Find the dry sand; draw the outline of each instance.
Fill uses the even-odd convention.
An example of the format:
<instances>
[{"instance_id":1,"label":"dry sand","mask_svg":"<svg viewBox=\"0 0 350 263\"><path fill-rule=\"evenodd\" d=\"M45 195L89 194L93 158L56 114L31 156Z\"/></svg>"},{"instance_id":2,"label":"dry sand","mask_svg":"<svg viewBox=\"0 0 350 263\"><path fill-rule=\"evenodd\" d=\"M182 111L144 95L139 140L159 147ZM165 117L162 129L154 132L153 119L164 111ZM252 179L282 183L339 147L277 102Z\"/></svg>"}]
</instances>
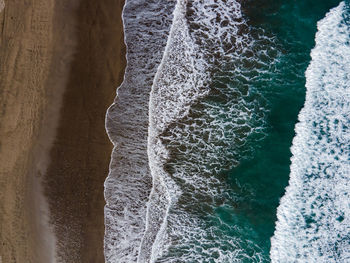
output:
<instances>
[{"instance_id":1,"label":"dry sand","mask_svg":"<svg viewBox=\"0 0 350 263\"><path fill-rule=\"evenodd\" d=\"M0 14L0 168L0 262L56 262L53 257L57 258L57 262L103 262L104 205L103 192L103 183L108 172L108 167L112 146L104 130L105 111L114 99L116 87L121 83L125 63L121 16L123 1L113 0L5 0L5 8ZM54 230L47 224L48 210ZM47 198L42 195L42 187ZM43 178L45 187L40 184Z\"/></svg>"},{"instance_id":2,"label":"dry sand","mask_svg":"<svg viewBox=\"0 0 350 263\"><path fill-rule=\"evenodd\" d=\"M0 44L0 101L1 105L0 122L0 236L1 243L0 252L3 262L50 262L54 253L54 237L47 223L47 206L40 190L40 174L45 170L45 159L38 163L41 153L48 153L49 145L54 135L54 122L48 122L44 141L42 128L45 123L45 108L53 101L45 84L47 80L52 52L52 34L53 0L38 0L31 3L19 0L5 1L5 7L0 16L1 33Z\"/></svg>"}]
</instances>

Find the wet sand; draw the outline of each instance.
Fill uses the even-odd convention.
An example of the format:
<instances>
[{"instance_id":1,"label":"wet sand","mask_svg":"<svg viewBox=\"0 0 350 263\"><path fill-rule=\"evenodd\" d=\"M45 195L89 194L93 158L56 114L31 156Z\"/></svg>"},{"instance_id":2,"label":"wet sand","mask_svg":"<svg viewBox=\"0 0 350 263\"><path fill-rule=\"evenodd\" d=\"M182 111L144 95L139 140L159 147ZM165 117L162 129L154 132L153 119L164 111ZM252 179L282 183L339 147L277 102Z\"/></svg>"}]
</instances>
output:
<instances>
[{"instance_id":1,"label":"wet sand","mask_svg":"<svg viewBox=\"0 0 350 263\"><path fill-rule=\"evenodd\" d=\"M112 145L109 141L104 128L105 109L113 102L116 88L121 82L125 65L121 15L123 1L99 0L34 0L30 1L8 0L5 4L5 8L0 14L0 151L0 261L7 262L104 262L103 250L104 215L103 183L108 173L108 167ZM51 225L46 224L49 216Z\"/></svg>"},{"instance_id":2,"label":"wet sand","mask_svg":"<svg viewBox=\"0 0 350 263\"><path fill-rule=\"evenodd\" d=\"M53 147L50 154L52 160L45 178L45 188L47 193L52 214L52 221L55 226L58 243L58 257L64 262L104 262L103 251L104 222L103 209L105 204L103 194L103 184L107 175L112 145L105 132L105 112L114 99L117 86L121 83L124 74L123 70L125 65L121 15L123 2L112 0L83 0L74 11L78 18L72 32L77 38L77 45L70 67L60 117L60 121ZM64 0L59 8L66 9L71 0ZM68 10L59 13L65 15Z\"/></svg>"}]
</instances>

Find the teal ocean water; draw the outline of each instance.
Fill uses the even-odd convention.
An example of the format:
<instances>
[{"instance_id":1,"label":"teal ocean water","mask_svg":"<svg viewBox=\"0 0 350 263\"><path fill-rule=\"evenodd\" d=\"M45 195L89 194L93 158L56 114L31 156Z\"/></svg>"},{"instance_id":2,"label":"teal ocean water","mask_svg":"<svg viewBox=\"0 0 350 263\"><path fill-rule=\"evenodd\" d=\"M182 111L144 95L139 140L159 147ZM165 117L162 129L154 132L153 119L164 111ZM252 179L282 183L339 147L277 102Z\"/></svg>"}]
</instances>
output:
<instances>
[{"instance_id":1,"label":"teal ocean water","mask_svg":"<svg viewBox=\"0 0 350 263\"><path fill-rule=\"evenodd\" d=\"M323 262L347 262L341 252L326 259L321 257L328 253L318 244L319 255L305 252L292 242L288 243L296 252L289 255L281 243L284 237L283 225L293 226L293 214L302 214L300 221L313 222L314 212L308 217L302 205L289 213L288 207L293 205L293 198L288 199L291 191L286 193L288 184L304 184L290 180L291 170L306 169L298 174L307 174L307 165L297 163L299 159L308 159L299 152L313 153L311 144L305 144L302 150L294 150L295 162L291 163L293 139L295 149L300 145L295 130L299 114L305 103L307 83L320 78L320 87L330 85L325 72L334 72L327 65L340 64L340 69L347 69L347 64L327 58L321 59L310 55L317 41L321 51L324 38L317 40L316 33L325 29L317 24L330 12L329 21L340 17L334 27L340 29L328 34L326 38L335 38L339 32L350 35L342 24L347 25L348 2L331 11L340 4L339 0L299 1L271 0L224 1L216 0L201 1L127 0L123 14L128 63L124 82L118 90L118 95L107 115L107 130L115 146L112 157L110 173L105 185L106 217L105 253L107 262L311 262L318 258ZM323 66L320 74L305 74L312 59ZM309 244L321 238L306 227ZM348 76L336 73L343 81L332 86L349 85ZM327 45L337 49L350 44L346 40ZM305 240L298 233L291 234L284 240ZM312 159L309 164L321 167L326 161ZM344 213L337 212L338 221L344 221ZM309 188L300 191L307 197ZM321 175L315 170L309 177ZM348 226L342 226L343 232L348 233ZM318 136L332 136L328 131ZM346 236L337 233L346 243ZM310 130L319 125L316 120ZM286 194L285 202L281 204L281 198ZM348 146L340 154L346 155ZM328 90L318 96L326 96ZM336 54L340 60L347 60ZM348 105L346 101L338 105Z\"/></svg>"},{"instance_id":2,"label":"teal ocean water","mask_svg":"<svg viewBox=\"0 0 350 263\"><path fill-rule=\"evenodd\" d=\"M317 30L316 24L332 8L338 5L340 1L260 1L255 6L254 1L247 1L244 5L251 26L261 27L274 36L280 52L275 66L272 68L271 77L266 81L257 86L267 101L266 126L266 137L259 143L248 141L249 146L253 148L253 154L248 156L240 155L241 162L237 167L225 172L228 178L228 184L239 193L239 198L235 199L232 205L233 209L217 208L217 216L231 224L237 224L241 226L246 239L258 245L264 258L263 262L270 262L270 240L275 229L276 209L288 183L290 171L290 163L292 139L295 135L294 128L298 114L305 101L305 71L311 60L310 53L315 44L315 34ZM247 251L252 255L256 252L247 246ZM255 262L248 258L244 262Z\"/></svg>"}]
</instances>

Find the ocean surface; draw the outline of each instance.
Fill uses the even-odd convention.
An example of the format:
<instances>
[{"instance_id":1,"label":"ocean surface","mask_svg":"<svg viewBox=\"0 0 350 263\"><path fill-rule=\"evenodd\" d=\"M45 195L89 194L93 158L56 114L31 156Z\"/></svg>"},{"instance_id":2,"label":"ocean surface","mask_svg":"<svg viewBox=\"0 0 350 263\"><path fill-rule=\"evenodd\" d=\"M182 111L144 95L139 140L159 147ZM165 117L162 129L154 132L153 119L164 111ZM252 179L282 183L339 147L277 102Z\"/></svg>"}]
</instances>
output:
<instances>
[{"instance_id":1,"label":"ocean surface","mask_svg":"<svg viewBox=\"0 0 350 263\"><path fill-rule=\"evenodd\" d=\"M115 147L111 157L110 172L105 183L105 262L278 262L350 262L350 216L349 212L350 142L350 14L348 1L318 0L290 1L280 0L126 0L123 17L128 62L123 83L117 90L117 95L106 116L106 129Z\"/></svg>"}]
</instances>

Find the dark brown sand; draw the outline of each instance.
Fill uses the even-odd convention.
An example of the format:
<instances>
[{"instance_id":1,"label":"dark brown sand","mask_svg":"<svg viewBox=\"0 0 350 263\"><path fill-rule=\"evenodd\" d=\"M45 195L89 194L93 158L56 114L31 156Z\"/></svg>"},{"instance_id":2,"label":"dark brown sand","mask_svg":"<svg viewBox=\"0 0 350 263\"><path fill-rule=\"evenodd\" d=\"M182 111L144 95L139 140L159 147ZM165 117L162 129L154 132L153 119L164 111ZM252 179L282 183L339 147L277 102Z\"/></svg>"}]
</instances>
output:
<instances>
[{"instance_id":1,"label":"dark brown sand","mask_svg":"<svg viewBox=\"0 0 350 263\"><path fill-rule=\"evenodd\" d=\"M108 170L112 145L106 134L105 127L105 113L115 96L116 88L121 82L124 74L125 58L121 14L124 1L112 0L83 0L77 5L72 4L72 0L60 0L56 8L62 11L58 11L56 19L63 22L68 12L77 19L67 24L62 37L67 37L67 29L76 39L76 45L74 49L73 59L69 64L68 75L56 138L50 153L51 162L48 168L45 178L45 191L48 197L52 220L58 242L58 257L60 262L74 262L93 263L104 262L103 249L104 223L104 205L103 186ZM62 26L57 22L58 27ZM59 56L55 59L60 60Z\"/></svg>"},{"instance_id":2,"label":"dark brown sand","mask_svg":"<svg viewBox=\"0 0 350 263\"><path fill-rule=\"evenodd\" d=\"M121 14L124 1L120 0L5 0L5 8L0 15L0 162L0 262L55 262L54 258L57 253L57 262L104 262L103 251L104 215L103 183L108 173L108 167L112 146L108 139L104 127L105 111L114 99L116 87L121 83L125 64ZM46 221L49 210L54 234ZM44 181L43 192L41 185L42 177ZM48 199L43 198L42 191Z\"/></svg>"}]
</instances>

